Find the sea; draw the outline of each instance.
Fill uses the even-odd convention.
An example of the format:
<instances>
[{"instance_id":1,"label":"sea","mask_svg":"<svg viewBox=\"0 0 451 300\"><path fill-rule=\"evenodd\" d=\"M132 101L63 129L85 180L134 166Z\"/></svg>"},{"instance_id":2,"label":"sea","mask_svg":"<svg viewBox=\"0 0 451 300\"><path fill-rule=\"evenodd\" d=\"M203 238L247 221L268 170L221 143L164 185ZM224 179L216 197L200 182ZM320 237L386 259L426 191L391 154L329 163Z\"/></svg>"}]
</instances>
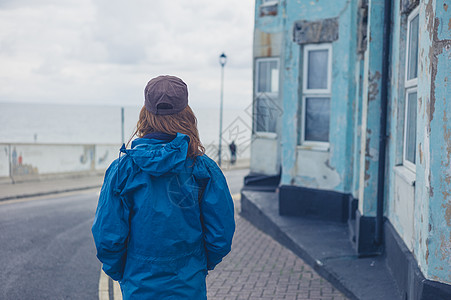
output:
<instances>
[{"instance_id":1,"label":"sea","mask_svg":"<svg viewBox=\"0 0 451 300\"><path fill-rule=\"evenodd\" d=\"M130 140L136 126L141 106L115 106L93 105L21 103L0 103L0 143L76 144L117 144L119 148L122 143ZM221 134L223 151L228 153L228 145L234 140L237 147L238 158L249 158L250 154L249 145L250 147L252 119L249 106L242 109L224 109ZM204 108L198 109L192 108L198 120L198 128L201 140L206 150L207 154L213 158L217 155L220 133L220 117L219 108ZM122 122L122 108L124 112L124 122ZM121 135L123 127L124 137Z\"/></svg>"}]
</instances>

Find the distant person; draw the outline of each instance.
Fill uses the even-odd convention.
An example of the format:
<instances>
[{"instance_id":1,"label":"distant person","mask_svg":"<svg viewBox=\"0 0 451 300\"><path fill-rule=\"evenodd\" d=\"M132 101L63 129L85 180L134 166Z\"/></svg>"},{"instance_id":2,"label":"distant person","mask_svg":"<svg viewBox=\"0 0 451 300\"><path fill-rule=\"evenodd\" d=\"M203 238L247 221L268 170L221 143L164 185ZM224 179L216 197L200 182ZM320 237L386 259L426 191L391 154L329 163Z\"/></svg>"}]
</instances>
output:
<instances>
[{"instance_id":1,"label":"distant person","mask_svg":"<svg viewBox=\"0 0 451 300\"><path fill-rule=\"evenodd\" d=\"M230 145L229 144L229 148L231 153L231 163L232 165L235 164L236 160L236 152L237 148L234 141L232 141Z\"/></svg>"},{"instance_id":2,"label":"distant person","mask_svg":"<svg viewBox=\"0 0 451 300\"><path fill-rule=\"evenodd\" d=\"M145 89L145 103L140 113L137 128L133 135L138 137L127 150L124 144L120 151L125 155L114 161L106 172L92 229L99 259L103 264L103 270L114 280L119 281L124 299L206 299L206 278L208 270L212 270L229 253L235 228L233 202L225 179L218 165L206 155L199 139L196 117L188 105L188 93L186 84L179 78L172 76L159 76L149 81Z\"/></svg>"}]
</instances>

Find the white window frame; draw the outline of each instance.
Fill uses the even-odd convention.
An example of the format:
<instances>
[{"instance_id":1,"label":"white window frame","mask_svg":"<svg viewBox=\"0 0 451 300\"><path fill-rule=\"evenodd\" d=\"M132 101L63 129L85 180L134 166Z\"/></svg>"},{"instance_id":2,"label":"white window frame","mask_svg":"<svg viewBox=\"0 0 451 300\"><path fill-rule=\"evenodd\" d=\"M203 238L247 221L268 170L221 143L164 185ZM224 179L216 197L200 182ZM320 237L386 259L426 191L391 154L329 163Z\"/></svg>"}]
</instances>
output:
<instances>
[{"instance_id":1,"label":"white window frame","mask_svg":"<svg viewBox=\"0 0 451 300\"><path fill-rule=\"evenodd\" d=\"M266 94L272 99L270 100L275 102L278 100L280 88L280 57L259 57L255 59L256 68L255 66L255 85L254 90L255 96L255 100L258 101L260 94ZM260 92L258 91L260 68L260 62L264 62L266 61L270 62L274 60L277 64L278 73L277 82L277 92ZM254 109L254 117L253 124L255 129L254 130L255 133L272 133L272 131L257 131L257 127L256 124L257 120L257 116L256 112L258 104L255 102ZM277 133L277 124L275 130ZM274 104L277 105L277 103Z\"/></svg>"},{"instance_id":2,"label":"white window frame","mask_svg":"<svg viewBox=\"0 0 451 300\"><path fill-rule=\"evenodd\" d=\"M406 48L405 75L404 86L405 84L405 93L404 97L405 101L404 108L404 118L403 131L404 135L403 142L403 150L402 161L404 166L411 171L415 173L416 171L416 162L415 164L410 161L406 159L407 141L407 128L408 106L408 98L409 94L413 93L417 93L418 75L418 69L417 72L417 77L409 80L408 78L410 47L411 40L410 39L411 22L415 17L419 16L419 7L417 7L409 14L407 22L407 39ZM417 112L416 116L418 121L418 101L417 104ZM417 146L417 142L415 142L415 150ZM417 63L417 68L419 67L419 63ZM418 94L417 97L418 100Z\"/></svg>"},{"instance_id":3,"label":"white window frame","mask_svg":"<svg viewBox=\"0 0 451 300\"><path fill-rule=\"evenodd\" d=\"M329 101L331 101L331 95L332 63L332 44L329 43L325 44L309 44L304 46L303 53L303 80L301 112L301 136L300 140L301 146L304 146L316 148L319 150L329 149L330 137L328 142L314 141L305 140L305 131L306 127L305 125L306 117L305 119L306 109L306 98L329 98ZM326 89L307 89L308 71L308 53L313 50L328 50L328 56L327 85Z\"/></svg>"},{"instance_id":4,"label":"white window frame","mask_svg":"<svg viewBox=\"0 0 451 300\"><path fill-rule=\"evenodd\" d=\"M419 16L419 7L417 7L409 14L407 22L407 35L406 52L405 73L405 88L409 88L415 86L417 86L418 82L418 70L417 73L417 77L413 79L408 80L408 73L410 54L410 50L409 52L410 46L410 32L411 28L410 24L413 19L417 16ZM419 42L419 38L418 36L418 40ZM418 68L418 63L417 66Z\"/></svg>"},{"instance_id":5,"label":"white window frame","mask_svg":"<svg viewBox=\"0 0 451 300\"><path fill-rule=\"evenodd\" d=\"M259 70L260 72L259 62L271 61L275 61L277 63L277 67L279 71L279 78L280 76L280 58L278 57L257 57L255 61L256 65L255 84L255 95L257 96L262 92L258 92L258 83L259 83L258 79ZM271 92L270 94L276 95L277 96L279 92L280 88L280 81L278 77L278 88L277 92Z\"/></svg>"},{"instance_id":6,"label":"white window frame","mask_svg":"<svg viewBox=\"0 0 451 300\"><path fill-rule=\"evenodd\" d=\"M304 46L303 65L303 94L331 94L332 60L332 45L329 43L325 44L310 44ZM307 89L308 59L308 53L313 50L328 50L328 72L327 76L328 84L326 89Z\"/></svg>"}]
</instances>

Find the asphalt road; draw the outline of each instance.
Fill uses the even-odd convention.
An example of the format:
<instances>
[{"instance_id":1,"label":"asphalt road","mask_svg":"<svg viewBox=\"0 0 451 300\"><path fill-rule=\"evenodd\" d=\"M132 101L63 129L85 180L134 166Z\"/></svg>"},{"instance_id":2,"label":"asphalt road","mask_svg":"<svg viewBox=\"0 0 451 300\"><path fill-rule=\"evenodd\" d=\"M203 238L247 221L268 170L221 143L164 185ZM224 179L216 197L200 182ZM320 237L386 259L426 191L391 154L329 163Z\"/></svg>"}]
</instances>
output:
<instances>
[{"instance_id":1,"label":"asphalt road","mask_svg":"<svg viewBox=\"0 0 451 300\"><path fill-rule=\"evenodd\" d=\"M98 299L100 264L97 259L93 240L90 232L98 197L98 189L74 193L23 199L15 201L0 202L0 299L10 300L47 299ZM238 193L242 185L243 177L249 172L246 170L236 170L225 172L232 195Z\"/></svg>"},{"instance_id":2,"label":"asphalt road","mask_svg":"<svg viewBox=\"0 0 451 300\"><path fill-rule=\"evenodd\" d=\"M95 249L90 230L93 220L98 191L91 191L68 195L29 199L4 204L0 204L0 281L2 286L0 290L0 299L96 299L97 295L100 264L95 257Z\"/></svg>"}]
</instances>

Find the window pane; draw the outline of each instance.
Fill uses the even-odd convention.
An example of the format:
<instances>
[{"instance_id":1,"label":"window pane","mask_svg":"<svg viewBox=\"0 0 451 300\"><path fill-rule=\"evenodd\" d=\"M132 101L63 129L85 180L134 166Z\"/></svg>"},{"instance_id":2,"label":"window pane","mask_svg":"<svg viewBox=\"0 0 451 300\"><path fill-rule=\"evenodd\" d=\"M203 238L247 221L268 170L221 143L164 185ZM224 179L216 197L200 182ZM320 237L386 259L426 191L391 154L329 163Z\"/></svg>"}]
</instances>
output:
<instances>
[{"instance_id":1,"label":"window pane","mask_svg":"<svg viewBox=\"0 0 451 300\"><path fill-rule=\"evenodd\" d=\"M278 82L279 78L278 71L278 65L277 61L273 60L267 60L258 62L257 87L257 92L261 93L265 92L269 92L278 93Z\"/></svg>"},{"instance_id":2,"label":"window pane","mask_svg":"<svg viewBox=\"0 0 451 300\"><path fill-rule=\"evenodd\" d=\"M405 146L405 159L409 161L415 165L416 145L416 136L417 104L417 92L409 93L407 97L406 114L406 128L405 133L406 131Z\"/></svg>"},{"instance_id":3,"label":"window pane","mask_svg":"<svg viewBox=\"0 0 451 300\"><path fill-rule=\"evenodd\" d=\"M326 49L324 50L313 50L309 51L308 55L307 88L310 89L327 89L328 59L328 50Z\"/></svg>"},{"instance_id":4,"label":"window pane","mask_svg":"<svg viewBox=\"0 0 451 300\"><path fill-rule=\"evenodd\" d=\"M329 142L329 133L330 111L330 98L315 98L311 97L305 99L305 141L312 141Z\"/></svg>"},{"instance_id":5,"label":"window pane","mask_svg":"<svg viewBox=\"0 0 451 300\"><path fill-rule=\"evenodd\" d=\"M258 65L258 69L257 80L258 84L257 91L260 92L266 92L267 90L267 81L268 71L267 73L268 66L267 62L259 62Z\"/></svg>"},{"instance_id":6,"label":"window pane","mask_svg":"<svg viewBox=\"0 0 451 300\"><path fill-rule=\"evenodd\" d=\"M258 97L256 103L256 116L254 116L255 124L255 130L261 132L276 132L277 116L278 111L277 110L274 103L275 99L270 98Z\"/></svg>"},{"instance_id":7,"label":"window pane","mask_svg":"<svg viewBox=\"0 0 451 300\"><path fill-rule=\"evenodd\" d=\"M410 26L409 41L409 48L407 72L407 80L417 78L418 60L418 37L419 23L419 19L418 14L416 17L411 20L409 26Z\"/></svg>"}]
</instances>

